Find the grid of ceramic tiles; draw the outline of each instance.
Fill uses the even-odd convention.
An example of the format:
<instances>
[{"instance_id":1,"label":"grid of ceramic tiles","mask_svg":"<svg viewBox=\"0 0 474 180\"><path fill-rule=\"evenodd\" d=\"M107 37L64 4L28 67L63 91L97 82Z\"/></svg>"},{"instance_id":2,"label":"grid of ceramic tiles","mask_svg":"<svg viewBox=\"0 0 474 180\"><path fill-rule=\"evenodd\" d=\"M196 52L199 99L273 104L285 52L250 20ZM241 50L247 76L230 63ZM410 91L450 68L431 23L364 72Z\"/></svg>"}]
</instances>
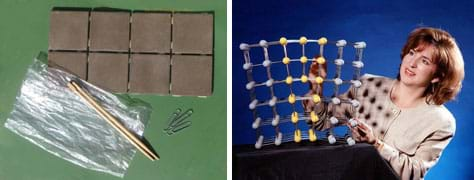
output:
<instances>
[{"instance_id":1,"label":"grid of ceramic tiles","mask_svg":"<svg viewBox=\"0 0 474 180\"><path fill-rule=\"evenodd\" d=\"M51 15L49 41L49 66L58 66L71 72L90 82L109 90L120 93L148 93L199 96L208 96L212 95L213 63L213 14L208 12L165 12L87 9L53 9Z\"/></svg>"}]
</instances>

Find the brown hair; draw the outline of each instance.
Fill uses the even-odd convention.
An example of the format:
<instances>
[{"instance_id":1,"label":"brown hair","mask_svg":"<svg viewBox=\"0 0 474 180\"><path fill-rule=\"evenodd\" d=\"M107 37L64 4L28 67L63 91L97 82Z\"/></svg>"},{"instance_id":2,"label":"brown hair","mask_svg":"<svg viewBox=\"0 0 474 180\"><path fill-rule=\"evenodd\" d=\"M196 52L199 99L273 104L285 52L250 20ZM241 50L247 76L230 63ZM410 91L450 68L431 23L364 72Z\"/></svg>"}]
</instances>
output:
<instances>
[{"instance_id":1,"label":"brown hair","mask_svg":"<svg viewBox=\"0 0 474 180\"><path fill-rule=\"evenodd\" d=\"M428 103L433 103L437 105L441 105L450 100L454 99L459 92L461 88L464 77L464 61L460 50L454 38L447 32L440 29L423 27L415 29L409 36L401 52L401 59L413 49L418 48L423 48L432 44L435 50L432 56L432 58L437 65L437 69L434 76L439 78L439 82L431 83L425 91L424 94Z\"/></svg>"}]
</instances>

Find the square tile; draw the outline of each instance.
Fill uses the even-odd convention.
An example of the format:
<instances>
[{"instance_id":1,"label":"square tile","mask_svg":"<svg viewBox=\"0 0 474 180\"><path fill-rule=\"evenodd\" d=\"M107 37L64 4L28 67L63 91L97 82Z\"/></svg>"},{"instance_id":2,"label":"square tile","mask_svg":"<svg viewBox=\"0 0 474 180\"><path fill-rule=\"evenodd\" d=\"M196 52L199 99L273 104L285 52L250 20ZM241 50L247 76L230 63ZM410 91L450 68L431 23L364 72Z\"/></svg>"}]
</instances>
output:
<instances>
[{"instance_id":1,"label":"square tile","mask_svg":"<svg viewBox=\"0 0 474 180\"><path fill-rule=\"evenodd\" d=\"M75 52L49 52L48 57L48 66L66 70L67 71L78 76L82 79L86 79L87 67L87 53Z\"/></svg>"},{"instance_id":2,"label":"square tile","mask_svg":"<svg viewBox=\"0 0 474 180\"><path fill-rule=\"evenodd\" d=\"M134 54L131 56L130 69L130 81L129 83L130 87L129 92L138 93L150 93L169 94L170 76L170 55L162 55L140 54Z\"/></svg>"},{"instance_id":3,"label":"square tile","mask_svg":"<svg viewBox=\"0 0 474 180\"><path fill-rule=\"evenodd\" d=\"M128 51L129 47L130 12L114 11L91 11L90 34L90 50L95 51Z\"/></svg>"},{"instance_id":4,"label":"square tile","mask_svg":"<svg viewBox=\"0 0 474 180\"><path fill-rule=\"evenodd\" d=\"M141 12L137 12L132 14L131 41L131 52L148 52L169 53L171 46L171 13L163 13Z\"/></svg>"},{"instance_id":5,"label":"square tile","mask_svg":"<svg viewBox=\"0 0 474 180\"><path fill-rule=\"evenodd\" d=\"M124 93L127 92L128 82L128 54L102 53L90 53L89 56L88 81L98 86L114 92Z\"/></svg>"},{"instance_id":6,"label":"square tile","mask_svg":"<svg viewBox=\"0 0 474 180\"><path fill-rule=\"evenodd\" d=\"M205 13L174 13L173 16L173 28L172 39L173 43L172 48L173 53L182 53L205 54L213 54L213 14Z\"/></svg>"},{"instance_id":7,"label":"square tile","mask_svg":"<svg viewBox=\"0 0 474 180\"><path fill-rule=\"evenodd\" d=\"M185 55L172 55L171 86L171 94L176 95L203 96L210 96L212 93L213 71L213 56Z\"/></svg>"},{"instance_id":8,"label":"square tile","mask_svg":"<svg viewBox=\"0 0 474 180\"><path fill-rule=\"evenodd\" d=\"M49 44L49 49L56 50L87 50L89 15L89 11L69 11L55 10L51 12L50 21Z\"/></svg>"}]
</instances>

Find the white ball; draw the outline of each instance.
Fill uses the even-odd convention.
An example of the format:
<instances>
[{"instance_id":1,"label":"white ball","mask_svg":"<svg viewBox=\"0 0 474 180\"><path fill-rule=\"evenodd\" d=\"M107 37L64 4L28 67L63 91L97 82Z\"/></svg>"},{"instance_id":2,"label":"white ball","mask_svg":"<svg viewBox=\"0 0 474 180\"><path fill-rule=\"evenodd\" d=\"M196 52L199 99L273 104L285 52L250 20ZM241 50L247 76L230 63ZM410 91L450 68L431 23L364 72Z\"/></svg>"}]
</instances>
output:
<instances>
[{"instance_id":1,"label":"white ball","mask_svg":"<svg viewBox=\"0 0 474 180\"><path fill-rule=\"evenodd\" d=\"M341 102L339 98L335 97L331 99L332 103L338 105L336 104L340 104L340 102Z\"/></svg>"},{"instance_id":2,"label":"white ball","mask_svg":"<svg viewBox=\"0 0 474 180\"><path fill-rule=\"evenodd\" d=\"M261 121L261 118L259 117L257 117L255 121L252 123L252 127L253 129L257 129L260 125Z\"/></svg>"},{"instance_id":3,"label":"white ball","mask_svg":"<svg viewBox=\"0 0 474 180\"><path fill-rule=\"evenodd\" d=\"M247 90L251 90L253 87L254 89L255 81L252 81L246 84L246 88Z\"/></svg>"},{"instance_id":4,"label":"white ball","mask_svg":"<svg viewBox=\"0 0 474 180\"><path fill-rule=\"evenodd\" d=\"M278 146L282 143L282 134L280 131L277 136L275 138L275 145Z\"/></svg>"},{"instance_id":5,"label":"white ball","mask_svg":"<svg viewBox=\"0 0 474 180\"><path fill-rule=\"evenodd\" d=\"M273 107L274 106L275 106L277 99L274 95L271 100L269 102L269 106Z\"/></svg>"},{"instance_id":6,"label":"white ball","mask_svg":"<svg viewBox=\"0 0 474 180\"><path fill-rule=\"evenodd\" d=\"M263 143L264 136L263 138L262 134L261 137L260 135L255 145L256 150L257 149L260 149L262 147Z\"/></svg>"},{"instance_id":7,"label":"white ball","mask_svg":"<svg viewBox=\"0 0 474 180\"><path fill-rule=\"evenodd\" d=\"M352 127L356 127L358 125L357 121L351 118L349 121L349 123L351 126Z\"/></svg>"},{"instance_id":8,"label":"white ball","mask_svg":"<svg viewBox=\"0 0 474 180\"><path fill-rule=\"evenodd\" d=\"M344 40L339 40L336 42L336 46L338 47L342 47L346 45L348 43Z\"/></svg>"},{"instance_id":9,"label":"white ball","mask_svg":"<svg viewBox=\"0 0 474 180\"><path fill-rule=\"evenodd\" d=\"M360 102L357 100L354 99L352 100L351 101L352 106L356 108L357 107L360 105Z\"/></svg>"},{"instance_id":10,"label":"white ball","mask_svg":"<svg viewBox=\"0 0 474 180\"><path fill-rule=\"evenodd\" d=\"M244 50L249 50L249 45L245 43L241 43L239 47L241 50L246 51Z\"/></svg>"},{"instance_id":11,"label":"white ball","mask_svg":"<svg viewBox=\"0 0 474 180\"><path fill-rule=\"evenodd\" d=\"M255 99L255 100L252 101L249 105L249 109L253 110L254 109L255 109L258 102L259 101Z\"/></svg>"},{"instance_id":12,"label":"white ball","mask_svg":"<svg viewBox=\"0 0 474 180\"><path fill-rule=\"evenodd\" d=\"M266 67L270 66L271 62L270 60L267 60L263 61L262 65L265 67Z\"/></svg>"},{"instance_id":13,"label":"white ball","mask_svg":"<svg viewBox=\"0 0 474 180\"><path fill-rule=\"evenodd\" d=\"M341 66L344 64L344 60L342 59L336 59L334 62L336 65Z\"/></svg>"},{"instance_id":14,"label":"white ball","mask_svg":"<svg viewBox=\"0 0 474 180\"><path fill-rule=\"evenodd\" d=\"M247 70L251 68L252 64L253 63L244 63L243 68L245 70Z\"/></svg>"},{"instance_id":15,"label":"white ball","mask_svg":"<svg viewBox=\"0 0 474 180\"><path fill-rule=\"evenodd\" d=\"M264 48L268 47L268 45L267 41L263 40L262 39L259 43L259 45L262 47L266 47Z\"/></svg>"},{"instance_id":16,"label":"white ball","mask_svg":"<svg viewBox=\"0 0 474 180\"><path fill-rule=\"evenodd\" d=\"M354 87L359 88L362 84L360 80L352 80L352 83Z\"/></svg>"},{"instance_id":17,"label":"white ball","mask_svg":"<svg viewBox=\"0 0 474 180\"><path fill-rule=\"evenodd\" d=\"M362 61L353 61L352 63L353 67L358 68L362 68L364 65Z\"/></svg>"},{"instance_id":18,"label":"white ball","mask_svg":"<svg viewBox=\"0 0 474 180\"><path fill-rule=\"evenodd\" d=\"M366 43L362 41L363 42L357 42L354 44L354 48L359 48L357 49L362 48L366 48Z\"/></svg>"},{"instance_id":19,"label":"white ball","mask_svg":"<svg viewBox=\"0 0 474 180\"><path fill-rule=\"evenodd\" d=\"M336 124L340 121L335 117L333 115L330 119L331 124L335 125Z\"/></svg>"},{"instance_id":20,"label":"white ball","mask_svg":"<svg viewBox=\"0 0 474 180\"><path fill-rule=\"evenodd\" d=\"M273 126L277 126L279 124L280 116L279 115L275 115L275 116L272 121L273 122L271 122Z\"/></svg>"},{"instance_id":21,"label":"white ball","mask_svg":"<svg viewBox=\"0 0 474 180\"><path fill-rule=\"evenodd\" d=\"M350 146L354 145L355 144L355 140L351 137L348 137L346 140L347 144Z\"/></svg>"},{"instance_id":22,"label":"white ball","mask_svg":"<svg viewBox=\"0 0 474 180\"><path fill-rule=\"evenodd\" d=\"M341 85L343 83L342 79L338 78L336 78L335 77L334 82L336 85Z\"/></svg>"},{"instance_id":23,"label":"white ball","mask_svg":"<svg viewBox=\"0 0 474 180\"><path fill-rule=\"evenodd\" d=\"M267 87L269 87L273 85L274 81L273 79L270 79L265 82L265 83Z\"/></svg>"},{"instance_id":24,"label":"white ball","mask_svg":"<svg viewBox=\"0 0 474 180\"><path fill-rule=\"evenodd\" d=\"M328 140L330 144L334 144L336 141L335 137L333 135L329 135L328 138Z\"/></svg>"}]
</instances>

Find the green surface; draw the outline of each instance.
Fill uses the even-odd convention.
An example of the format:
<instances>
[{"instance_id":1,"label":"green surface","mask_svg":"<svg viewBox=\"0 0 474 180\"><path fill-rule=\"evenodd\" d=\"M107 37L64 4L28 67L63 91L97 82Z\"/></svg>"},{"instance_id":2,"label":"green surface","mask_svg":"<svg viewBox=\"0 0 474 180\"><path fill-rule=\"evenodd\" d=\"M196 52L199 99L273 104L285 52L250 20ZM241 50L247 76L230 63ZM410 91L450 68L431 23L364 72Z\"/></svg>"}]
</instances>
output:
<instances>
[{"instance_id":1,"label":"green surface","mask_svg":"<svg viewBox=\"0 0 474 180\"><path fill-rule=\"evenodd\" d=\"M55 156L45 151L3 127L3 125L12 109L16 94L19 89L27 69L36 55L41 51L46 51L48 47L49 15L51 8L55 6L72 7L106 7L143 10L195 11L215 11L214 88L213 95L207 98L162 96L154 95L133 95L150 103L153 107L152 117L145 131L145 135L161 157L160 161L150 162L144 155L137 153L123 179L138 179L142 180L151 179L165 180L192 179L226 179L226 0L201 0L197 1L187 0L163 0L157 1L147 0L127 1L123 0L95 1L86 1L78 2L70 0L66 1L14 0L8 1L2 0L0 4L0 115L0 180L25 180L33 179L38 180L99 179L103 180L114 179L122 179L111 175L82 168ZM192 126L173 136L167 136L162 131L170 114L178 107L183 109L194 108L194 113L190 118L193 122Z\"/></svg>"}]
</instances>

